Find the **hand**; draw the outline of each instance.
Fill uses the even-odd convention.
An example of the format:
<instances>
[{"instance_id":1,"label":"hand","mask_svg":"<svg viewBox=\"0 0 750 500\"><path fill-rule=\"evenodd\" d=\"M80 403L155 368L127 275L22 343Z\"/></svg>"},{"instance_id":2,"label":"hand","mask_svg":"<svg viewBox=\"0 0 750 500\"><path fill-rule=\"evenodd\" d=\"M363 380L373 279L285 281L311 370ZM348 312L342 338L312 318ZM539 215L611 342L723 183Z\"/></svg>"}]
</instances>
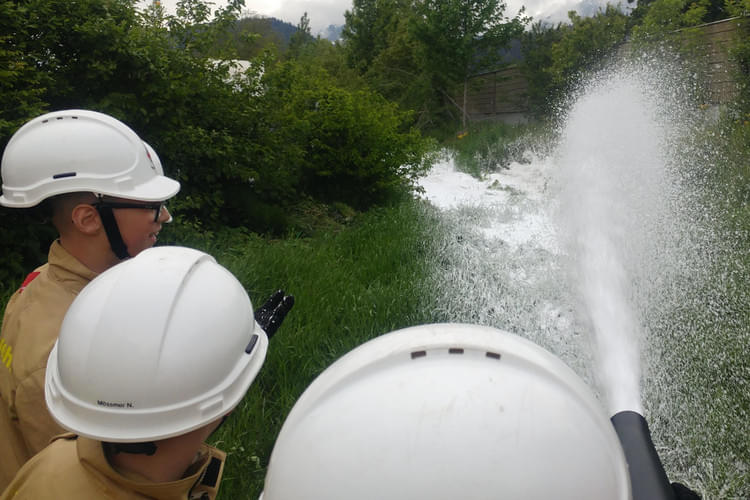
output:
<instances>
[{"instance_id":1,"label":"hand","mask_svg":"<svg viewBox=\"0 0 750 500\"><path fill-rule=\"evenodd\" d=\"M266 333L269 339L273 336L280 326L285 317L294 305L294 297L290 295L285 296L283 290L278 290L258 309L255 312L255 319L261 327Z\"/></svg>"}]
</instances>

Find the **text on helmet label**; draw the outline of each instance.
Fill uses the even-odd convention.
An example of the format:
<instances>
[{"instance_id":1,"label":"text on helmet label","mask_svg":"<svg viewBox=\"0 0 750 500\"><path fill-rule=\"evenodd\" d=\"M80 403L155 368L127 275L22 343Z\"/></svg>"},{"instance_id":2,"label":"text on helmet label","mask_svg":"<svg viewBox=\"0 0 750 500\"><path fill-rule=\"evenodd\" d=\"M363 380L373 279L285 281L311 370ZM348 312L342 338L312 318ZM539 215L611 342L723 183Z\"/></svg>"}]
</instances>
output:
<instances>
[{"instance_id":1,"label":"text on helmet label","mask_svg":"<svg viewBox=\"0 0 750 500\"><path fill-rule=\"evenodd\" d=\"M133 402L110 402L101 400L97 400L97 405L112 408L134 408Z\"/></svg>"}]
</instances>

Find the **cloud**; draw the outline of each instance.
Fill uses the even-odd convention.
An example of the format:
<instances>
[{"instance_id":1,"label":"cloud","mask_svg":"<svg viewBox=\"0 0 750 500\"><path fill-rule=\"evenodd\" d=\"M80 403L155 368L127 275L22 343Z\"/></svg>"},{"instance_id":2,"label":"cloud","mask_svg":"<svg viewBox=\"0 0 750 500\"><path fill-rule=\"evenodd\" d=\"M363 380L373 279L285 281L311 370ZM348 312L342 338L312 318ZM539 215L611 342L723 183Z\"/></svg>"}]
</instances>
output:
<instances>
[{"instance_id":1,"label":"cloud","mask_svg":"<svg viewBox=\"0 0 750 500\"><path fill-rule=\"evenodd\" d=\"M311 31L315 34L326 29L330 24L339 25L344 25L344 11L352 8L352 0L314 0L310 1L300 0L246 0L243 12L278 18L296 26L303 15L307 11L311 26ZM161 0L161 3L168 12L174 13L178 0ZM226 0L213 0L214 4L218 6L226 5ZM151 0L140 0L140 5L147 5Z\"/></svg>"},{"instance_id":2,"label":"cloud","mask_svg":"<svg viewBox=\"0 0 750 500\"><path fill-rule=\"evenodd\" d=\"M312 1L292 0L283 0L278 2L279 6L278 11L284 14L283 19L296 24L306 11L309 17L312 31L315 34L332 24L336 25L340 25L344 23L344 11L351 8L351 0L316 0Z\"/></svg>"},{"instance_id":3,"label":"cloud","mask_svg":"<svg viewBox=\"0 0 750 500\"><path fill-rule=\"evenodd\" d=\"M303 14L307 11L310 21L312 34L317 34L324 30L330 25L344 25L344 11L352 9L352 0L246 0L244 12L279 18L296 26ZM568 20L567 11L575 10L584 15L593 15L599 7L605 8L608 0L506 0L506 9L505 14L509 17L515 16L522 6L526 5L526 15L533 16L534 21L543 20L551 23L564 22ZM174 12L177 0L161 0L162 5L170 12ZM212 0L217 5L226 5L226 0ZM150 0L140 0L142 5L148 4Z\"/></svg>"}]
</instances>

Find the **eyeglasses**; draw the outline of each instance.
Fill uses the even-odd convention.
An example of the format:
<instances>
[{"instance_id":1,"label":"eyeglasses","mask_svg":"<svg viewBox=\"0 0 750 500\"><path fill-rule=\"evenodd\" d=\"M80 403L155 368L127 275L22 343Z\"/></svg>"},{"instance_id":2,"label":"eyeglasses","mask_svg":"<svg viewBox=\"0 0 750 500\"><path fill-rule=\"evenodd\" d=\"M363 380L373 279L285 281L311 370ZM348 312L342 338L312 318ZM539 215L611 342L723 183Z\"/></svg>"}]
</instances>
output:
<instances>
[{"instance_id":1,"label":"eyeglasses","mask_svg":"<svg viewBox=\"0 0 750 500\"><path fill-rule=\"evenodd\" d=\"M123 209L146 209L155 211L154 222L158 222L159 217L162 211L166 206L165 202L147 203L110 202L109 201L99 201L93 204L93 206L98 208Z\"/></svg>"}]
</instances>

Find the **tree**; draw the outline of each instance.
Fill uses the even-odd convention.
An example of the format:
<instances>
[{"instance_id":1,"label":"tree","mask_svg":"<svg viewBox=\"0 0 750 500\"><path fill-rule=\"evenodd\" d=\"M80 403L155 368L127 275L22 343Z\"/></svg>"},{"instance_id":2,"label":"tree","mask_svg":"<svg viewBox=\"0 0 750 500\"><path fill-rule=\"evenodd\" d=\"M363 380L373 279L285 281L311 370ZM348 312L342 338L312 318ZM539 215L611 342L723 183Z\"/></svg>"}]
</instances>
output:
<instances>
[{"instance_id":1,"label":"tree","mask_svg":"<svg viewBox=\"0 0 750 500\"><path fill-rule=\"evenodd\" d=\"M559 43L568 27L559 23L555 25L547 25L542 20L534 23L523 35L521 39L521 46L524 57L521 67L523 73L528 83L528 101L532 112L539 116L547 115L555 103L556 92L553 83L553 75L549 70L555 62L553 52L555 44Z\"/></svg>"},{"instance_id":2,"label":"tree","mask_svg":"<svg viewBox=\"0 0 750 500\"><path fill-rule=\"evenodd\" d=\"M9 137L28 117L41 113L47 106L43 99L44 91L50 82L46 75L36 71L30 29L23 24L24 10L17 2L3 1L0 5L0 93L3 97L3 105L0 109L0 144L4 145Z\"/></svg>"},{"instance_id":3,"label":"tree","mask_svg":"<svg viewBox=\"0 0 750 500\"><path fill-rule=\"evenodd\" d=\"M346 11L345 17L347 21L342 32L343 45L349 65L362 75L370 86L392 101L403 107L417 112L417 123L423 125L426 120L421 119L430 115L429 110L440 106L440 101L433 101L433 91L429 81L422 69L419 44L411 29L412 19L415 15L410 0L354 0L352 11Z\"/></svg>"},{"instance_id":4,"label":"tree","mask_svg":"<svg viewBox=\"0 0 750 500\"><path fill-rule=\"evenodd\" d=\"M294 149L294 153L288 156L287 166L300 184L300 192L325 202L343 202L359 209L364 209L385 200L392 194L412 185L423 169L422 157L426 149L426 143L418 132L410 126L410 115L367 88L355 89L344 88L322 67L295 60L291 60L270 69L265 79L268 90L266 104L280 126L276 129Z\"/></svg>"},{"instance_id":5,"label":"tree","mask_svg":"<svg viewBox=\"0 0 750 500\"><path fill-rule=\"evenodd\" d=\"M415 36L421 43L424 64L437 88L448 99L457 84L463 84L463 106L458 106L462 112L462 126L466 127L466 99L469 77L477 72L496 68L501 60L501 49L506 48L512 39L520 36L528 20L523 14L523 8L512 20L504 16L506 5L500 0L423 0L416 3L417 18L414 27Z\"/></svg>"},{"instance_id":6,"label":"tree","mask_svg":"<svg viewBox=\"0 0 750 500\"><path fill-rule=\"evenodd\" d=\"M549 93L555 101L559 101L580 80L584 73L596 71L605 65L617 47L626 40L628 17L614 6L608 4L606 9L598 11L593 17L581 17L574 11L569 12L570 25L562 28L560 39L552 44L550 56L553 63L543 70L549 74Z\"/></svg>"},{"instance_id":7,"label":"tree","mask_svg":"<svg viewBox=\"0 0 750 500\"><path fill-rule=\"evenodd\" d=\"M664 34L682 28L695 26L704 23L720 20L732 16L734 5L740 5L739 0L652 0L643 6L639 5L637 12L638 25L634 27L633 32L634 36L639 39L659 37Z\"/></svg>"},{"instance_id":8,"label":"tree","mask_svg":"<svg viewBox=\"0 0 750 500\"><path fill-rule=\"evenodd\" d=\"M511 20L504 16L505 4L500 0L354 0L352 11L347 11L343 35L350 64L358 69L375 88L397 101L415 111L422 128L439 128L442 122L452 120L451 108L464 112L466 105L458 103L454 97L459 88L467 92L469 76L484 69L497 67L501 64L502 50L514 38L519 36L528 20L521 12Z\"/></svg>"},{"instance_id":9,"label":"tree","mask_svg":"<svg viewBox=\"0 0 750 500\"><path fill-rule=\"evenodd\" d=\"M342 33L350 66L357 69L363 74L367 72L373 62L382 51L389 46L389 38L395 27L395 20L412 15L408 0L353 0L352 9L345 12L345 23Z\"/></svg>"},{"instance_id":10,"label":"tree","mask_svg":"<svg viewBox=\"0 0 750 500\"><path fill-rule=\"evenodd\" d=\"M314 39L311 33L310 20L307 12L305 12L301 18L296 30L290 40L288 51L288 56L294 58L299 57L305 46L314 41Z\"/></svg>"}]
</instances>

